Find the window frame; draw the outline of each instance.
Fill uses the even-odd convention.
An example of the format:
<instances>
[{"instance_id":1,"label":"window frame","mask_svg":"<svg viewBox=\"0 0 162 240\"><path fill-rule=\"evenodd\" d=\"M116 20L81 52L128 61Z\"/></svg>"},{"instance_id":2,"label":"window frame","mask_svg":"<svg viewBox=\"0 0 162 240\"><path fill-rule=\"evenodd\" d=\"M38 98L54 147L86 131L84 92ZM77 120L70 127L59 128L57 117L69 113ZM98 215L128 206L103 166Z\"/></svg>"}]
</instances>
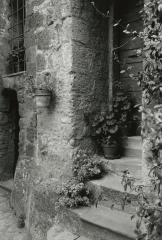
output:
<instances>
[{"instance_id":1,"label":"window frame","mask_svg":"<svg viewBox=\"0 0 162 240\"><path fill-rule=\"evenodd\" d=\"M25 71L26 69L25 53L24 40L24 36L25 20L26 16L25 9L25 0L10 0L9 4L10 8L10 15L8 16L10 23L10 27L8 28L9 34L10 39L9 37L10 52L8 56L8 72L9 74L13 74Z\"/></svg>"}]
</instances>

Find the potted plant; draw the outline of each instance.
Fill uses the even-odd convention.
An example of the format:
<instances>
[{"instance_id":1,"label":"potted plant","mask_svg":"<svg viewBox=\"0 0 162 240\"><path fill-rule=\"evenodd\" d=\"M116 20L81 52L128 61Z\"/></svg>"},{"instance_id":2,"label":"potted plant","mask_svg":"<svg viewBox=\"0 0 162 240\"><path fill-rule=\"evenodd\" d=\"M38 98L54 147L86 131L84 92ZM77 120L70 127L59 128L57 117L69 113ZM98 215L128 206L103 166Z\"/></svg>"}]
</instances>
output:
<instances>
[{"instance_id":1,"label":"potted plant","mask_svg":"<svg viewBox=\"0 0 162 240\"><path fill-rule=\"evenodd\" d=\"M107 113L109 112L101 112L101 113L95 116L94 121L93 121L91 126L92 128L92 135L97 141L102 148L104 153L105 158L110 159L114 159L119 157L118 147L119 139L119 128L116 118L115 120L115 115L113 112Z\"/></svg>"},{"instance_id":2,"label":"potted plant","mask_svg":"<svg viewBox=\"0 0 162 240\"><path fill-rule=\"evenodd\" d=\"M39 107L48 107L50 105L51 97L51 92L49 90L43 89L36 89L35 94L35 98L36 106Z\"/></svg>"},{"instance_id":3,"label":"potted plant","mask_svg":"<svg viewBox=\"0 0 162 240\"><path fill-rule=\"evenodd\" d=\"M36 106L39 107L49 107L51 100L53 88L53 83L51 77L51 73L49 72L44 72L41 77L37 77L41 79L38 81L37 86L35 90L35 96Z\"/></svg>"},{"instance_id":4,"label":"potted plant","mask_svg":"<svg viewBox=\"0 0 162 240\"><path fill-rule=\"evenodd\" d=\"M89 121L91 124L91 131L92 135L101 147L103 151L105 158L110 159L116 159L120 157L121 151L123 146L124 138L127 134L127 123L129 112L131 105L128 97L126 96L122 93L116 93L116 94L113 100L113 104L112 111L110 111L100 112L94 115L93 119Z\"/></svg>"}]
</instances>

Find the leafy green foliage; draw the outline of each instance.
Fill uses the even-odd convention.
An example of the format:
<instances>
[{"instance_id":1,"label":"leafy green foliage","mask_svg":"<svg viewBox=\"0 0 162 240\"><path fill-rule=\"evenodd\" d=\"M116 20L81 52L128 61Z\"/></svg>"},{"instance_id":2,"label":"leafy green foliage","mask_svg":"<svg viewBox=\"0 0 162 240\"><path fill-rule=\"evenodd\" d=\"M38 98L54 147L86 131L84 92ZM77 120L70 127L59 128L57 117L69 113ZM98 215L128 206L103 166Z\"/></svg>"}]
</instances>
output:
<instances>
[{"instance_id":1,"label":"leafy green foliage","mask_svg":"<svg viewBox=\"0 0 162 240\"><path fill-rule=\"evenodd\" d=\"M66 207L70 208L84 206L89 206L90 204L90 193L88 189L84 183L83 182L79 182L75 179L71 179L62 186L58 192L59 198L58 203L57 201L57 206L62 207Z\"/></svg>"},{"instance_id":2,"label":"leafy green foliage","mask_svg":"<svg viewBox=\"0 0 162 240\"><path fill-rule=\"evenodd\" d=\"M115 116L114 112L100 112L95 115L94 119L91 124L91 128L92 136L96 138L99 144L111 144L109 145L116 143L119 136L119 129L117 120L115 117Z\"/></svg>"},{"instance_id":3,"label":"leafy green foliage","mask_svg":"<svg viewBox=\"0 0 162 240\"><path fill-rule=\"evenodd\" d=\"M92 157L93 156L89 153L85 151L79 150L81 151L78 151L74 158L73 165L73 173L76 178L80 181L82 182L86 182L89 180L93 179L100 178L104 175L110 171L110 170L108 167L108 163L102 160L96 155Z\"/></svg>"},{"instance_id":4,"label":"leafy green foliage","mask_svg":"<svg viewBox=\"0 0 162 240\"><path fill-rule=\"evenodd\" d=\"M120 92L117 92L116 95L113 100L113 108L111 112L109 111L102 111L95 114L90 120L91 130L92 136L96 138L100 145L101 144L107 144L112 145L120 141L122 136L123 136L123 129L125 129L126 131L128 117L131 105L128 96L127 96Z\"/></svg>"},{"instance_id":5,"label":"leafy green foliage","mask_svg":"<svg viewBox=\"0 0 162 240\"><path fill-rule=\"evenodd\" d=\"M144 40L144 46L143 48L138 50L142 56L144 60L144 71L139 73L137 78L139 85L141 85L145 99L145 103L147 104L156 99L157 103L161 102L162 92L162 43L161 45L162 37L161 35L162 27L160 20L160 14L158 10L158 8L160 4L160 0L151 0L145 4L145 6L141 12L143 16L144 22L144 31L139 33L138 36L139 37Z\"/></svg>"},{"instance_id":6,"label":"leafy green foliage","mask_svg":"<svg viewBox=\"0 0 162 240\"><path fill-rule=\"evenodd\" d=\"M134 180L130 174L129 174L127 170L123 172L122 183L126 192L125 197L124 197L122 206L123 210L125 206L128 202L129 197L128 196L128 186L130 187L131 191L133 191L137 193L137 197L138 205L137 210L135 215L132 215L131 219L136 219L136 225L135 232L137 235L137 240L161 240L162 236L162 202L160 197L156 198L155 199L155 194L152 199L151 197L150 192L145 190L146 186L142 185L135 185L135 178ZM151 190L155 193L157 189L158 190L158 197L159 195L159 187L158 189L155 188Z\"/></svg>"},{"instance_id":7,"label":"leafy green foliage","mask_svg":"<svg viewBox=\"0 0 162 240\"><path fill-rule=\"evenodd\" d=\"M156 105L154 108L150 109L151 108L146 108L142 109L143 113L142 132L143 137L145 138L149 138L150 148L150 149L152 153L151 159L147 159L150 161L154 164L159 164L161 163L161 159L162 141L162 109L161 111L162 105Z\"/></svg>"},{"instance_id":8,"label":"leafy green foliage","mask_svg":"<svg viewBox=\"0 0 162 240\"><path fill-rule=\"evenodd\" d=\"M162 32L162 26L161 22L162 18L162 14L159 7L162 1L158 0L150 0L145 3L141 12L144 22L144 31L137 33L136 37L143 39L144 44L143 48L137 50L137 56L142 56L144 63L144 68L142 72L139 72L136 78L132 73L131 77L136 80L141 87L143 92L143 106L140 108L143 116L142 127L142 135L144 139L147 139L150 147L150 153L147 158L147 160L151 166L149 174L150 180L150 186L139 185L135 186L135 178L134 180L127 169L123 174L122 179L123 188L126 192L125 203L127 200L128 187L132 191L136 191L138 198L138 206L137 213L131 218L136 218L136 228L137 240L162 240L162 198L161 194L162 172L162 107L161 103L162 99ZM125 34L132 34L127 27Z\"/></svg>"},{"instance_id":9,"label":"leafy green foliage","mask_svg":"<svg viewBox=\"0 0 162 240\"><path fill-rule=\"evenodd\" d=\"M137 240L158 240L162 239L162 198L161 194L162 174L162 154L161 156L162 150L162 114L161 105L156 105L153 109L145 108L141 109L143 113L143 122L142 131L143 137L148 139L151 153L147 159L151 165L149 173L150 181L150 186L140 185L135 186L135 179L133 179L128 170L124 170L122 178L122 183L127 196L128 187L133 191L137 192L138 202L138 206L137 211L135 216L136 220L136 229L135 231L137 235ZM125 206L127 199L127 197L125 197L123 206Z\"/></svg>"},{"instance_id":10,"label":"leafy green foliage","mask_svg":"<svg viewBox=\"0 0 162 240\"><path fill-rule=\"evenodd\" d=\"M101 160L96 156L92 156L92 154L91 153L84 150L78 150L74 156L73 163L73 178L63 184L60 188L58 192L58 197L59 195L58 201L56 205L57 208L64 208L62 207L74 208L84 206L89 206L90 204L94 204L97 206L98 202L101 198L101 191L89 186L88 183L89 180L99 178L110 171L108 167L108 163L105 162Z\"/></svg>"}]
</instances>

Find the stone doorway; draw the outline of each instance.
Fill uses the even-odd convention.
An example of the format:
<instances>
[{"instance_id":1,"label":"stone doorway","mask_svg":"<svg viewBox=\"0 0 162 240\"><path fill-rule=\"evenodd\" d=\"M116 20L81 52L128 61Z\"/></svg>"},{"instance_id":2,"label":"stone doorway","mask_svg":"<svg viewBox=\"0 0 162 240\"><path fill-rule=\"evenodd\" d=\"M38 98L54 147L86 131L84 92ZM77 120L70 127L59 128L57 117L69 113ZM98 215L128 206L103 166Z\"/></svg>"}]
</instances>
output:
<instances>
[{"instance_id":1,"label":"stone doorway","mask_svg":"<svg viewBox=\"0 0 162 240\"><path fill-rule=\"evenodd\" d=\"M143 20L141 16L140 11L143 6L143 1L139 0L132 1L126 0L120 2L118 9L118 17L121 21L118 34L118 46L120 46L118 51L120 64L120 72L119 79L121 83L122 83L126 93L131 97L132 106L141 105L142 101L142 94L141 89L138 85L136 81L129 76L134 75L136 78L143 69L143 61L142 57L137 55L137 50L142 48L143 44L143 40L138 37L133 37L129 34L124 33L122 30L128 28L128 32L134 32L132 31L138 32L143 31ZM128 137L139 136L141 135L141 114L136 107L132 108L131 116L129 122L129 126ZM124 68L125 72L123 74L122 71Z\"/></svg>"},{"instance_id":2,"label":"stone doorway","mask_svg":"<svg viewBox=\"0 0 162 240\"><path fill-rule=\"evenodd\" d=\"M4 89L2 93L2 95L6 102L7 102L8 108L6 112L6 115L8 119L6 126L6 132L7 136L5 136L6 146L6 152L5 161L3 164L3 172L1 181L2 180L6 180L14 177L15 172L19 155L19 117L19 106L17 97L17 93L15 90L5 89Z\"/></svg>"},{"instance_id":3,"label":"stone doorway","mask_svg":"<svg viewBox=\"0 0 162 240\"><path fill-rule=\"evenodd\" d=\"M114 29L114 44L117 49L116 53L118 57L119 63L115 65L118 71L114 74L116 82L121 83L124 93L129 99L131 103L131 107L129 116L128 120L127 139L125 143L123 155L126 157L140 159L142 158L142 148L141 129L141 125L142 117L139 111L139 107L142 103L142 91L135 78L138 78L138 76L143 70L143 60L142 56L138 56L137 51L143 47L143 42L142 38L136 37L136 35L132 35L133 32L138 33L143 31L144 26L142 17L139 11L143 8L144 0L135 0L133 1L126 0L122 1L118 1L115 7L115 18L120 22L118 27Z\"/></svg>"}]
</instances>

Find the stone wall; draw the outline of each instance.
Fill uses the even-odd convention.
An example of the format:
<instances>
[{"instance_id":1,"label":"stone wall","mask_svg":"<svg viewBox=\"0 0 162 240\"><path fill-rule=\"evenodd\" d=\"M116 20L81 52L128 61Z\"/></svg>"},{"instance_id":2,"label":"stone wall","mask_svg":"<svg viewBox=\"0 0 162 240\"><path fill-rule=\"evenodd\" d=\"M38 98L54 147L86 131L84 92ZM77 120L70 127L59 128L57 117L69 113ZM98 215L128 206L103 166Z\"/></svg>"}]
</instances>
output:
<instances>
[{"instance_id":1,"label":"stone wall","mask_svg":"<svg viewBox=\"0 0 162 240\"><path fill-rule=\"evenodd\" d=\"M74 79L72 88L73 100L73 109L74 113L73 120L75 146L78 146L82 148L92 149L94 152L95 146L90 137L86 120L85 120L87 115L90 115L100 109L105 109L106 107L108 86L107 85L107 35L108 37L107 18L106 20L98 14L89 1L85 0L83 1L79 0L77 1L72 1L72 13L73 17L72 22L72 35L73 57L73 61L72 72Z\"/></svg>"},{"instance_id":2,"label":"stone wall","mask_svg":"<svg viewBox=\"0 0 162 240\"><path fill-rule=\"evenodd\" d=\"M94 150L94 145L88 134L88 127L84 116L105 106L107 93L106 90L106 58L107 32L105 22L95 11L88 1L64 1L54 1L43 1L35 3L35 1L29 2L27 9L27 13L33 11L30 29L30 33L33 40L29 42L26 37L26 43L28 47L27 54L27 72L30 72L30 67L32 63L36 70L35 77L35 82L37 89L42 88L46 88L52 92L52 100L48 109L37 109L37 148L36 165L39 166L39 176L36 187L32 193L30 201L31 202L30 209L28 213L28 223L34 239L45 239L47 230L52 223L52 219L55 214L54 206L55 198L55 188L58 182L60 183L72 175L72 157L77 147L78 148L86 147ZM30 16L29 21L26 25L30 24ZM53 208L50 207L53 203ZM42 25L39 25L40 21Z\"/></svg>"},{"instance_id":3,"label":"stone wall","mask_svg":"<svg viewBox=\"0 0 162 240\"><path fill-rule=\"evenodd\" d=\"M107 98L106 83L106 75L107 77L106 64L107 27L103 18L98 15L88 1L76 0L27 0L26 5L25 44L26 52L26 74L4 77L2 82L3 84L2 88L13 89L17 92L17 96L19 104L19 113L20 117L19 124L20 131L19 136L19 158L15 175L15 188L12 194L12 203L18 215L24 214L26 218L26 225L31 232L34 240L39 239L45 239L47 230L52 224L53 217L55 216L54 203L56 199L55 188L57 184L72 176L72 158L73 154L77 148L87 147L94 150L94 145L90 138L87 124L85 120L85 116L95 111L101 107L105 108L105 103ZM35 89L42 89L42 88L51 92L52 96L49 108L37 108L35 102ZM4 66L7 61L3 61ZM9 53L9 49L5 52Z\"/></svg>"}]
</instances>

